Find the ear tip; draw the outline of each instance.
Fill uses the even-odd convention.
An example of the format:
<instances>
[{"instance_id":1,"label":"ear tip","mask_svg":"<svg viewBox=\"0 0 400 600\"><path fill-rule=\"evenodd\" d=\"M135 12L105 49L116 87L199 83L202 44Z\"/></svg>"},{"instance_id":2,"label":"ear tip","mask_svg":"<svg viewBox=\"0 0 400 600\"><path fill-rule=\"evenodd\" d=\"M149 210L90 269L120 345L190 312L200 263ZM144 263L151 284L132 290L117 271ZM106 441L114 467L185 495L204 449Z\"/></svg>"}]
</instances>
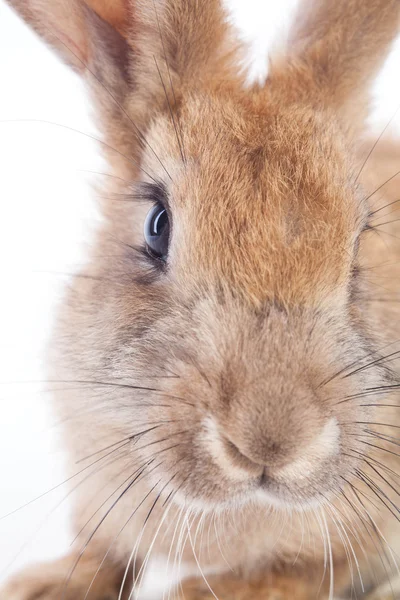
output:
<instances>
[{"instance_id":1,"label":"ear tip","mask_svg":"<svg viewBox=\"0 0 400 600\"><path fill-rule=\"evenodd\" d=\"M85 56L86 50L84 40L80 30L79 11L77 11L75 1L69 7L69 18L62 21L67 23L65 27L58 27L59 15L63 16L64 0L59 0L58 4L53 0L49 0L55 3L55 10L50 12L44 0L6 0L7 3L16 11L18 15L38 33L75 72L81 73L84 69Z\"/></svg>"}]
</instances>

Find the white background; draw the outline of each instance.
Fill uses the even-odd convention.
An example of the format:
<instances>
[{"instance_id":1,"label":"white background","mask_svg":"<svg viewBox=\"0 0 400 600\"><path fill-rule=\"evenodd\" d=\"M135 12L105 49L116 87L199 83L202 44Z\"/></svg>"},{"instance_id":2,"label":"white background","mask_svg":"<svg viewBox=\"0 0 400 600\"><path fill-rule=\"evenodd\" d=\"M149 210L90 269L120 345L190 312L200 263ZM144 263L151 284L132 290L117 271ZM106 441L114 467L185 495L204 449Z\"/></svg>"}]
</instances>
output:
<instances>
[{"instance_id":1,"label":"white background","mask_svg":"<svg viewBox=\"0 0 400 600\"><path fill-rule=\"evenodd\" d=\"M36 37L12 12L4 2L0 1L0 344L0 579L26 562L52 557L68 547L67 501L60 503L68 492L63 486L5 519L1 517L41 494L63 480L62 453L57 447L58 429L49 407L49 394L37 382L45 377L42 367L43 347L51 325L55 307L67 275L84 263L85 245L90 243L90 231L96 224L97 216L90 189L93 176L88 172L100 168L95 144L83 135L52 125L28 120L44 120L67 125L81 131L96 134L81 83ZM253 50L263 71L266 64L266 51L272 35L280 31L296 0L228 0L246 39L254 40ZM394 114L400 102L400 44L398 44L377 84L373 125L378 132Z\"/></svg>"}]
</instances>

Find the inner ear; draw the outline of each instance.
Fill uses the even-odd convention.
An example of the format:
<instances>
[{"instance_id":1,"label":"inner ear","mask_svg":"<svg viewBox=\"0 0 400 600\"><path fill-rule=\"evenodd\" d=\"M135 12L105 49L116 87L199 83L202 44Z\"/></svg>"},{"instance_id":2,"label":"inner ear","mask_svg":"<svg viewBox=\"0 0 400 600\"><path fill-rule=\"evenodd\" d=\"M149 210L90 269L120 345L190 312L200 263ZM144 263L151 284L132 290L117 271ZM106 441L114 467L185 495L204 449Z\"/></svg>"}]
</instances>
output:
<instances>
[{"instance_id":1,"label":"inner ear","mask_svg":"<svg viewBox=\"0 0 400 600\"><path fill-rule=\"evenodd\" d=\"M95 13L107 23L108 23L122 35L125 37L127 32L127 27L129 12L126 0L85 0L86 5L90 7L94 13Z\"/></svg>"},{"instance_id":2,"label":"inner ear","mask_svg":"<svg viewBox=\"0 0 400 600\"><path fill-rule=\"evenodd\" d=\"M86 28L88 35L88 46L87 67L93 74L103 84L113 88L122 84L122 82L128 83L129 73L128 67L132 53L132 49L119 29L92 9L87 6L84 9L84 16ZM90 4L97 4L97 0L90 0Z\"/></svg>"}]
</instances>

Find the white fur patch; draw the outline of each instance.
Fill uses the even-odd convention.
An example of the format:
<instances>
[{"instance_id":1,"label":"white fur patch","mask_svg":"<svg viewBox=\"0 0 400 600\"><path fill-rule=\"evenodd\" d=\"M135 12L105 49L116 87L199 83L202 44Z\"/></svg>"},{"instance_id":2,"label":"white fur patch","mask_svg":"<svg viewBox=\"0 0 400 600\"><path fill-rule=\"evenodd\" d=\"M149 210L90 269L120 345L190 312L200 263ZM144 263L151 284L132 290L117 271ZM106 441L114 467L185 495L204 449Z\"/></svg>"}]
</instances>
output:
<instances>
[{"instance_id":1,"label":"white fur patch","mask_svg":"<svg viewBox=\"0 0 400 600\"><path fill-rule=\"evenodd\" d=\"M167 559L162 557L155 557L149 561L142 584L135 595L135 600L161 600L169 598L170 592L181 580L198 574L195 568L184 563L177 565L171 565L174 561L173 556L168 565Z\"/></svg>"},{"instance_id":2,"label":"white fur patch","mask_svg":"<svg viewBox=\"0 0 400 600\"><path fill-rule=\"evenodd\" d=\"M278 475L279 479L292 480L304 479L310 477L325 459L335 455L339 452L340 429L336 418L331 418L325 425L317 437L304 450L301 456L291 463L285 466L280 470Z\"/></svg>"},{"instance_id":3,"label":"white fur patch","mask_svg":"<svg viewBox=\"0 0 400 600\"><path fill-rule=\"evenodd\" d=\"M235 463L228 455L224 447L218 427L215 421L212 417L207 417L204 422L205 433L204 438L207 449L210 453L213 462L217 465L234 480L239 481L245 481L249 479L249 472Z\"/></svg>"}]
</instances>

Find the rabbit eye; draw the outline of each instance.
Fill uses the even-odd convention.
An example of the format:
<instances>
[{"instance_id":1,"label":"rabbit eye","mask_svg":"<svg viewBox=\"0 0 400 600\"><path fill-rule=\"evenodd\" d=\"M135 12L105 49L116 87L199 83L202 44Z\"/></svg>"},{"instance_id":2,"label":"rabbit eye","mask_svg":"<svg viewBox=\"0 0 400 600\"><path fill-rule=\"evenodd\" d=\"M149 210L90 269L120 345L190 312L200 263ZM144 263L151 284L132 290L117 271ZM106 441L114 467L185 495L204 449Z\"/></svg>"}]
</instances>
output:
<instances>
[{"instance_id":1,"label":"rabbit eye","mask_svg":"<svg viewBox=\"0 0 400 600\"><path fill-rule=\"evenodd\" d=\"M170 226L167 211L162 204L158 203L150 210L147 216L144 227L144 235L148 250L152 255L165 261L166 259L168 251Z\"/></svg>"}]
</instances>

